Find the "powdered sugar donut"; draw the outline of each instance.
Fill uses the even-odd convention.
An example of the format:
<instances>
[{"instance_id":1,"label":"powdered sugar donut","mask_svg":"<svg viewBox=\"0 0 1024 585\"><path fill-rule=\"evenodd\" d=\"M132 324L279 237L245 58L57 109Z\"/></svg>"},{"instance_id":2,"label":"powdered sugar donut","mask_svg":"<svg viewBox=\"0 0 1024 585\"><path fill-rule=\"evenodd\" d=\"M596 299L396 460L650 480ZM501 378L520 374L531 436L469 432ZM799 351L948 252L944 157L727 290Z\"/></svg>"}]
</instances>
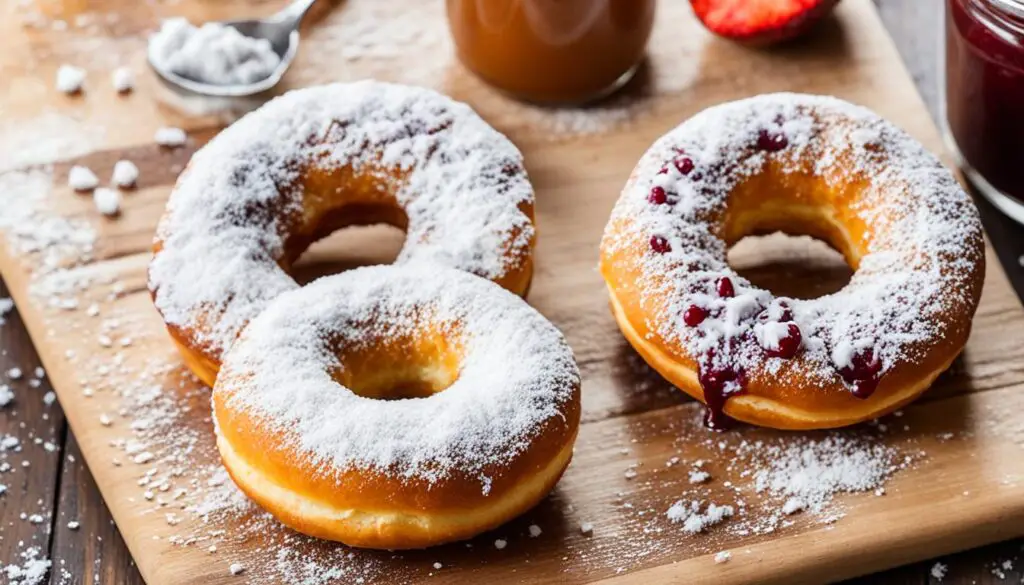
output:
<instances>
[{"instance_id":1,"label":"powdered sugar donut","mask_svg":"<svg viewBox=\"0 0 1024 585\"><path fill-rule=\"evenodd\" d=\"M406 230L407 237L397 263L429 262L465 270L496 282L514 292L524 294L532 276L533 192L516 147L466 106L430 90L366 81L293 91L270 102L230 126L194 155L175 187L159 225L149 275L149 288L172 336L192 370L211 386L223 354L245 324L274 297L297 286L288 273L289 267L312 242L344 226L386 222Z\"/></svg>"},{"instance_id":2,"label":"powdered sugar donut","mask_svg":"<svg viewBox=\"0 0 1024 585\"><path fill-rule=\"evenodd\" d=\"M486 280L452 269L412 265L367 267L324 278L280 296L246 327L227 355L213 391L214 416L223 463L242 490L287 525L311 535L362 547L395 549L423 547L468 537L496 526L532 507L555 485L570 460L580 417L580 375L570 349L556 327L515 295Z\"/></svg>"},{"instance_id":3,"label":"powdered sugar donut","mask_svg":"<svg viewBox=\"0 0 1024 585\"><path fill-rule=\"evenodd\" d=\"M725 104L701 112L657 141L638 162L614 210L603 239L601 266L619 327L644 359L673 383L708 405L710 426L721 426L729 416L756 424L782 428L831 428L876 417L917 397L952 362L966 343L984 279L984 248L978 212L951 174L914 139L868 110L834 98L792 94L772 94ZM778 298L736 274L726 262L726 248L746 235L776 231L810 235L824 240L842 253L855 272L848 285L834 294L810 300Z\"/></svg>"}]
</instances>

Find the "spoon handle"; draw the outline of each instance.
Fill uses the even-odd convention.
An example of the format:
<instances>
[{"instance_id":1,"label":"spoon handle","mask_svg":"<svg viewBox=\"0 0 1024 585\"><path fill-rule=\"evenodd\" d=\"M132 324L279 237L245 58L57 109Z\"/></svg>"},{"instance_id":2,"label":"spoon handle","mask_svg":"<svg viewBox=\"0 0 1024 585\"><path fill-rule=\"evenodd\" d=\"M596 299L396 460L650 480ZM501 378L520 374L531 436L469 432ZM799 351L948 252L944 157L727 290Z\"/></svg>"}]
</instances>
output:
<instances>
[{"instance_id":1,"label":"spoon handle","mask_svg":"<svg viewBox=\"0 0 1024 585\"><path fill-rule=\"evenodd\" d=\"M281 23L290 22L295 29L300 24L302 19L311 7L315 4L316 0L294 0L293 2L270 17L270 20Z\"/></svg>"}]
</instances>

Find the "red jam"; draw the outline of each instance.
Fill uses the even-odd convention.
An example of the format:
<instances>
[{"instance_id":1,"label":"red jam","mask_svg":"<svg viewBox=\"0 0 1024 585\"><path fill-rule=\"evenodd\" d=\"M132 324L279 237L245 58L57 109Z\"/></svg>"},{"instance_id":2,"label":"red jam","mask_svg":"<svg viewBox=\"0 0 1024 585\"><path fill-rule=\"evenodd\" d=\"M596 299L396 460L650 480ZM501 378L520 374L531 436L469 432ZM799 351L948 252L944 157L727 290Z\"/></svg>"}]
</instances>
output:
<instances>
[{"instance_id":1,"label":"red jam","mask_svg":"<svg viewBox=\"0 0 1024 585\"><path fill-rule=\"evenodd\" d=\"M671 247L666 238L656 235L651 237L649 242L651 247L656 253L663 254L671 251Z\"/></svg>"},{"instance_id":2,"label":"red jam","mask_svg":"<svg viewBox=\"0 0 1024 585\"><path fill-rule=\"evenodd\" d=\"M746 385L743 371L734 369L728 367L720 369L706 369L702 367L699 373L699 381L703 391L706 408L704 423L711 430L726 430L731 426L733 421L724 411L724 407L728 398L741 393Z\"/></svg>"},{"instance_id":3,"label":"red jam","mask_svg":"<svg viewBox=\"0 0 1024 585\"><path fill-rule=\"evenodd\" d=\"M667 194L664 188L659 186L656 186L652 188L648 197L648 201L653 204L658 205L666 203L668 199Z\"/></svg>"},{"instance_id":4,"label":"red jam","mask_svg":"<svg viewBox=\"0 0 1024 585\"><path fill-rule=\"evenodd\" d=\"M696 327L705 320L708 314L708 310L696 305L690 305L684 312L683 319L686 324L691 327Z\"/></svg>"},{"instance_id":5,"label":"red jam","mask_svg":"<svg viewBox=\"0 0 1024 585\"><path fill-rule=\"evenodd\" d=\"M802 334L799 327L794 323L789 323L787 327L787 335L778 339L778 347L765 348L766 355L770 357L777 357L785 359L789 359L795 356L799 351L802 341Z\"/></svg>"},{"instance_id":6,"label":"red jam","mask_svg":"<svg viewBox=\"0 0 1024 585\"><path fill-rule=\"evenodd\" d=\"M775 132L770 132L766 130L761 130L758 137L757 145L759 149L770 152L780 151L788 146L788 140L785 135Z\"/></svg>"},{"instance_id":7,"label":"red jam","mask_svg":"<svg viewBox=\"0 0 1024 585\"><path fill-rule=\"evenodd\" d=\"M873 350L869 348L856 353L851 359L851 365L840 369L839 373L847 383L853 386L852 393L857 398L865 399L871 396L877 388L880 380L881 363L874 354Z\"/></svg>"},{"instance_id":8,"label":"red jam","mask_svg":"<svg viewBox=\"0 0 1024 585\"><path fill-rule=\"evenodd\" d=\"M1021 162L1024 151L1024 0L947 0L946 31L946 112L949 133L968 175L986 195L1011 215L1018 215L1000 204L1001 195L1015 199L1007 201L1011 208L1024 202L1024 166ZM1023 214L1017 218L1024 222L1024 207L1019 207Z\"/></svg>"},{"instance_id":9,"label":"red jam","mask_svg":"<svg viewBox=\"0 0 1024 585\"><path fill-rule=\"evenodd\" d=\"M716 290L719 296L723 298L732 298L735 294L734 286L731 280L727 277L721 277L716 284Z\"/></svg>"},{"instance_id":10,"label":"red jam","mask_svg":"<svg viewBox=\"0 0 1024 585\"><path fill-rule=\"evenodd\" d=\"M681 174L686 175L692 171L694 167L694 163L692 159L688 157L679 157L674 160L674 164L675 166Z\"/></svg>"}]
</instances>

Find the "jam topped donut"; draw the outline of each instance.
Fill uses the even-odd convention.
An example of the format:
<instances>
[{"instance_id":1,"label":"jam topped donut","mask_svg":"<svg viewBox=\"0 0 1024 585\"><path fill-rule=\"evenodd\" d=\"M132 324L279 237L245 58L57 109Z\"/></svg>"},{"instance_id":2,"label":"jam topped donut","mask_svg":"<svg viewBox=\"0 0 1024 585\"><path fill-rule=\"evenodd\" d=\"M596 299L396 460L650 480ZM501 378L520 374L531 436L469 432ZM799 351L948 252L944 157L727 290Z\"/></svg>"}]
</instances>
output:
<instances>
[{"instance_id":1,"label":"jam topped donut","mask_svg":"<svg viewBox=\"0 0 1024 585\"><path fill-rule=\"evenodd\" d=\"M614 210L601 245L601 267L620 329L646 361L677 386L707 403L709 426L720 428L731 418L778 428L828 428L874 418L914 399L950 364L966 343L984 279L984 248L978 212L949 171L909 135L865 109L831 97L777 93L725 104L703 111L658 140L638 162ZM747 235L775 231L814 236L840 251L855 272L848 285L836 293L810 300L780 298L751 284L727 265L727 248Z\"/></svg>"},{"instance_id":2,"label":"jam topped donut","mask_svg":"<svg viewBox=\"0 0 1024 585\"><path fill-rule=\"evenodd\" d=\"M493 281L515 293L525 294L532 274L534 194L517 148L466 106L430 90L366 81L298 90L279 97L230 126L194 155L175 187L159 225L149 272L149 285L154 301L190 368L208 384L213 384L221 357L243 326L276 296L298 286L288 273L290 265L316 240L346 226L385 223L404 229L408 235L396 263L426 262L461 269Z\"/></svg>"}]
</instances>

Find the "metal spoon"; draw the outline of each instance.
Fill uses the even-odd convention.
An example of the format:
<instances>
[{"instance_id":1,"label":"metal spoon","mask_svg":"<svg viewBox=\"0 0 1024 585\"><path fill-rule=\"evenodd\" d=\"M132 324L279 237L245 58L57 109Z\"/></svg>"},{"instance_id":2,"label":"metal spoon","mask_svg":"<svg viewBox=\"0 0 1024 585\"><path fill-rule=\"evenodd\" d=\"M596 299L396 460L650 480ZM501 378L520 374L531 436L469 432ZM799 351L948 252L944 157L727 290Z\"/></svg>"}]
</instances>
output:
<instances>
[{"instance_id":1,"label":"metal spoon","mask_svg":"<svg viewBox=\"0 0 1024 585\"><path fill-rule=\"evenodd\" d=\"M244 36L269 40L273 51L280 57L280 63L272 74L264 79L250 84L218 85L201 82L183 77L169 70L163 69L148 55L148 62L165 84L180 93L204 96L223 97L237 97L250 96L268 90L277 84L291 64L297 52L299 43L299 26L303 18L316 0L294 0L291 4L267 18L259 20L254 19L221 21L222 25L234 28Z\"/></svg>"}]
</instances>

